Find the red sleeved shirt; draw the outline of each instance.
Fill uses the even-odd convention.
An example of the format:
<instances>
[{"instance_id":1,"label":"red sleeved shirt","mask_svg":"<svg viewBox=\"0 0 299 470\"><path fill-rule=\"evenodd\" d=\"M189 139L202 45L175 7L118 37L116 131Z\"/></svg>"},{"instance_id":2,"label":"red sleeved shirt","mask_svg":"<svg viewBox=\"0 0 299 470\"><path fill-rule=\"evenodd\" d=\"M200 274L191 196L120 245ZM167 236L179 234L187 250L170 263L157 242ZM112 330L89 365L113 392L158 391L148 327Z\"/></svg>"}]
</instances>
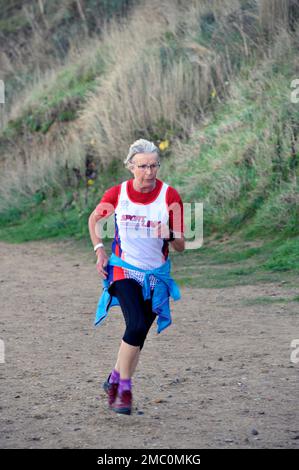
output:
<instances>
[{"instance_id":1,"label":"red sleeved shirt","mask_svg":"<svg viewBox=\"0 0 299 470\"><path fill-rule=\"evenodd\" d=\"M170 229L176 232L184 233L184 224L183 203L179 194L173 187L169 186L166 193L166 200L169 210L169 225ZM101 200L95 210L96 217L99 219L112 214L117 205L121 187L121 183L108 189L104 194ZM163 184L161 180L157 179L155 188L151 192L143 193L135 190L133 186L133 179L129 179L127 187L128 195L133 202L147 204L155 200L159 193Z\"/></svg>"},{"instance_id":2,"label":"red sleeved shirt","mask_svg":"<svg viewBox=\"0 0 299 470\"><path fill-rule=\"evenodd\" d=\"M183 204L180 195L173 187L169 186L166 192L166 202L169 212L169 228L175 232L184 233L184 225ZM95 213L97 220L107 217L113 213L117 205L121 189L121 184L109 188L104 194L98 205L96 206ZM135 190L133 186L133 179L128 181L127 188L128 196L133 202L141 204L148 204L154 201L159 194L163 184L163 181L157 179L155 188L151 191L147 193L143 193ZM113 267L112 269L108 269L108 280L110 284L114 281L126 278L127 277L132 278L142 285L143 281L143 277L140 273L133 270L128 270L118 267ZM162 250L166 260L168 256L168 242L165 241ZM157 281L154 276L150 276L150 282L152 289Z\"/></svg>"}]
</instances>

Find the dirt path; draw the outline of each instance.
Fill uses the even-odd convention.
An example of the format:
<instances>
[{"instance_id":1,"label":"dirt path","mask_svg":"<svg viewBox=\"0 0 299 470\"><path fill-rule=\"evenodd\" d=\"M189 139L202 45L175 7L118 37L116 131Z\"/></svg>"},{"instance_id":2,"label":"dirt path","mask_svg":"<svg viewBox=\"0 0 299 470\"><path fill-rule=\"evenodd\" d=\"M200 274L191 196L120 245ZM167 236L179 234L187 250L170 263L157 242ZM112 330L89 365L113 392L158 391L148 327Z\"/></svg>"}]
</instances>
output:
<instances>
[{"instance_id":1,"label":"dirt path","mask_svg":"<svg viewBox=\"0 0 299 470\"><path fill-rule=\"evenodd\" d=\"M246 306L244 301L267 295L290 297L298 295L299 290L282 284L269 284L221 289L182 289L182 301L172 304L174 324L158 336L155 324L149 335L134 380L134 413L130 417L117 415L107 409L105 396L100 386L114 363L123 328L123 321L119 309L114 309L103 325L93 328L94 312L101 288L92 257L75 249L71 242L47 243L35 242L21 245L0 244L0 290L1 302L0 337L5 343L5 363L0 364L0 448L220 448L224 447L279 448L296 448L299 443L298 381L299 364L290 362L291 341L299 337L298 302Z\"/></svg>"}]
</instances>

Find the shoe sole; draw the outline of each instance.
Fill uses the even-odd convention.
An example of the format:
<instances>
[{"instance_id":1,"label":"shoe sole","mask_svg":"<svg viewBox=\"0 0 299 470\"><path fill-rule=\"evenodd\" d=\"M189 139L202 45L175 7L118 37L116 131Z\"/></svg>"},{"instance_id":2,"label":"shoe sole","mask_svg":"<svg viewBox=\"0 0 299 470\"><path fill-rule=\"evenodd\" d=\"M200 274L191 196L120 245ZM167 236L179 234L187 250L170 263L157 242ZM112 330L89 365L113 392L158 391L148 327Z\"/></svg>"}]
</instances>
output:
<instances>
[{"instance_id":1,"label":"shoe sole","mask_svg":"<svg viewBox=\"0 0 299 470\"><path fill-rule=\"evenodd\" d=\"M131 409L129 408L120 408L122 409L117 408L117 409L112 407L111 409L115 412L119 414L131 415Z\"/></svg>"}]
</instances>

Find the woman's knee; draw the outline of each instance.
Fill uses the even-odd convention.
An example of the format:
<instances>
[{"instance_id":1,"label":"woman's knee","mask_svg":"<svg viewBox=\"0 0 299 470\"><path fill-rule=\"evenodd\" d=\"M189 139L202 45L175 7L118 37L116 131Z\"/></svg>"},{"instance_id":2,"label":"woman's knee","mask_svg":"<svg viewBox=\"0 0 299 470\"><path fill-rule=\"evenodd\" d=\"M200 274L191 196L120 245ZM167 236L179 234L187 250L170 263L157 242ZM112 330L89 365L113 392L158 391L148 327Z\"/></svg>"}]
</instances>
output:
<instances>
[{"instance_id":1,"label":"woman's knee","mask_svg":"<svg viewBox=\"0 0 299 470\"><path fill-rule=\"evenodd\" d=\"M123 340L129 344L133 346L140 346L142 347L148 332L148 329L144 326L141 326L137 327L132 327L126 328L126 329Z\"/></svg>"}]
</instances>

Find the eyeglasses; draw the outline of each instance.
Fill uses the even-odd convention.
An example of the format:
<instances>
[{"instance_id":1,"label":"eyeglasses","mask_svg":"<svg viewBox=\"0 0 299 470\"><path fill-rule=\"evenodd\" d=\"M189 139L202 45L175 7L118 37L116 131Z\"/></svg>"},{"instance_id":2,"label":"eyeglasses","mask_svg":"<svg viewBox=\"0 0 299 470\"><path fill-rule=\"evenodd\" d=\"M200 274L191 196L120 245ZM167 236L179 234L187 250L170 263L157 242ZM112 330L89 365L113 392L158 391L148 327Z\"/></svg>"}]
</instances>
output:
<instances>
[{"instance_id":1,"label":"eyeglasses","mask_svg":"<svg viewBox=\"0 0 299 470\"><path fill-rule=\"evenodd\" d=\"M158 163L150 164L144 164L138 165L134 163L133 163L136 167L142 171L146 171L146 169L154 170L154 171L158 169L160 166L160 162L156 162Z\"/></svg>"}]
</instances>

